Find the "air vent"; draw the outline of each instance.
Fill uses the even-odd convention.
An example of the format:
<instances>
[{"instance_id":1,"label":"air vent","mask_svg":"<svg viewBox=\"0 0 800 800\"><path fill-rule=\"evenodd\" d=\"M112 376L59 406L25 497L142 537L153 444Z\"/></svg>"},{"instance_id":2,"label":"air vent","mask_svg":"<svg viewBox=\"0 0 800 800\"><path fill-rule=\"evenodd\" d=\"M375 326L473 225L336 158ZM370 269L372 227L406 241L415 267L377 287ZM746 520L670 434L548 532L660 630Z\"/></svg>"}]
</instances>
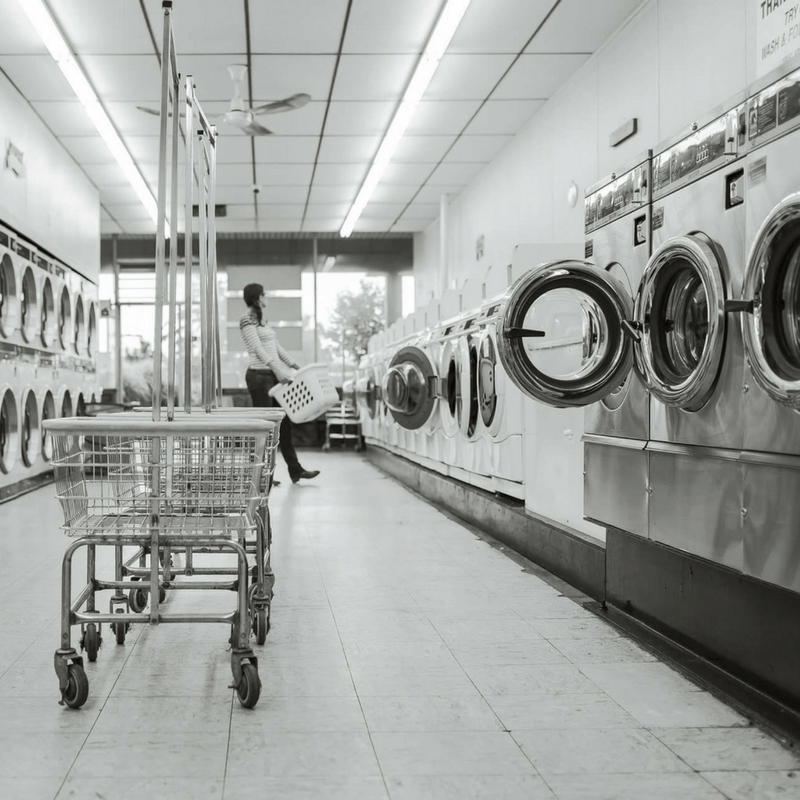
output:
<instances>
[{"instance_id":1,"label":"air vent","mask_svg":"<svg viewBox=\"0 0 800 800\"><path fill-rule=\"evenodd\" d=\"M223 204L216 204L215 207L215 217L227 217L227 206ZM199 206L195 204L192 209L192 213L193 217L199 217Z\"/></svg>"}]
</instances>

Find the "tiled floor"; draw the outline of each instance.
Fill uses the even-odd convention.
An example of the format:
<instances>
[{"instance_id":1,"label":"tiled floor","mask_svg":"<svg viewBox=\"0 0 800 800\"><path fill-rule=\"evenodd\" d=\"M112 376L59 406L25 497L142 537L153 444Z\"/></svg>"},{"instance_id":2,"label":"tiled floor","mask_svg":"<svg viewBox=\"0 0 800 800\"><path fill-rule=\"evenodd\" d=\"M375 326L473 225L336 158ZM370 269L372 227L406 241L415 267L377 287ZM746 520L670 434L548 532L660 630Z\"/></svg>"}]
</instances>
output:
<instances>
[{"instance_id":1,"label":"tiled floor","mask_svg":"<svg viewBox=\"0 0 800 800\"><path fill-rule=\"evenodd\" d=\"M293 487L286 477L273 494L276 584L272 632L258 652L263 689L259 706L248 712L232 697L226 628L203 625L136 627L119 647L108 633L96 664L87 665L91 697L80 712L60 707L52 659L58 637L60 559L67 541L58 530L60 511L50 486L0 508L3 554L0 560L0 798L11 800L148 797L246 800L250 798L349 800L676 800L733 800L800 797L800 758L581 607L577 593L508 557L350 453L306 454L307 466L323 470L319 479ZM230 595L173 592L167 608L231 605Z\"/></svg>"}]
</instances>

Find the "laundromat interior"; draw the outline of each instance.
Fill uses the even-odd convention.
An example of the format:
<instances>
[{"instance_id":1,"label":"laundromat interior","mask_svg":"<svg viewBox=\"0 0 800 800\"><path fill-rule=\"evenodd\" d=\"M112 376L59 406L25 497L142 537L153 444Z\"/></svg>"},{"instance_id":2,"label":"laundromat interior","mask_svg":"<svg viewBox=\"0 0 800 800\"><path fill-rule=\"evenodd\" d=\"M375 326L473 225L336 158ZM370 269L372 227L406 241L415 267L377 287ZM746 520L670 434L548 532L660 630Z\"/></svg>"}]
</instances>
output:
<instances>
[{"instance_id":1,"label":"laundromat interior","mask_svg":"<svg viewBox=\"0 0 800 800\"><path fill-rule=\"evenodd\" d=\"M800 797L800 5L791 0L442 0L0 0L0 543L0 799L277 797L361 800L736 800ZM326 317L340 280L381 287L356 358Z\"/></svg>"}]
</instances>

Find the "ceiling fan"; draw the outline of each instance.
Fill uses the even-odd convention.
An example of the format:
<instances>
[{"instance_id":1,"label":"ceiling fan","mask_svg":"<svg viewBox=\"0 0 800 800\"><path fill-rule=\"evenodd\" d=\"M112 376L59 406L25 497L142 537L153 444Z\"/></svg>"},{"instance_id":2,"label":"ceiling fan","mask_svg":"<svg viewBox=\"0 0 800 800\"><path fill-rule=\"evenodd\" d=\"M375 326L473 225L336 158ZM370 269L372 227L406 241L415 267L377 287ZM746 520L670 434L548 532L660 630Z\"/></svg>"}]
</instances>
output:
<instances>
[{"instance_id":1,"label":"ceiling fan","mask_svg":"<svg viewBox=\"0 0 800 800\"><path fill-rule=\"evenodd\" d=\"M248 66L240 64L234 64L226 67L234 84L234 94L228 111L217 119L221 122L238 128L244 133L251 136L259 136L268 135L273 133L254 119L258 115L279 113L298 109L306 105L311 99L309 94L303 93L294 94L284 99L249 108L245 106L241 91L241 85ZM156 110L141 106L136 107L143 112L155 115L160 114Z\"/></svg>"}]
</instances>

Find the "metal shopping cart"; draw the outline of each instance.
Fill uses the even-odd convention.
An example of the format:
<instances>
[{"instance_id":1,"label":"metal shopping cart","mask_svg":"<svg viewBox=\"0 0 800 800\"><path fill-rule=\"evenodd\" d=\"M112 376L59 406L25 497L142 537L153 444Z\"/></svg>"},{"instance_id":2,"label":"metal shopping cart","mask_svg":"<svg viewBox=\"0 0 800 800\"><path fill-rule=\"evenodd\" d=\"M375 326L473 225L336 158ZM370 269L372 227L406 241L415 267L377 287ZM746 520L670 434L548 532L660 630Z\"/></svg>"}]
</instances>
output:
<instances>
[{"instance_id":1,"label":"metal shopping cart","mask_svg":"<svg viewBox=\"0 0 800 800\"><path fill-rule=\"evenodd\" d=\"M243 707L252 708L258 701L261 686L256 658L249 644L251 623L248 596L248 559L242 540L257 530L262 481L277 425L265 420L207 417L160 422L118 416L49 420L45 422L53 443L53 463L57 497L63 510L65 534L78 537L66 550L62 564L61 642L54 659L63 703L75 709L83 705L88 697L88 682L81 657L71 643L71 626L81 624L81 645L90 661L97 657L102 623L111 623L118 638L130 623L209 622L230 624L233 684ZM115 580L101 581L96 574L96 547L100 545L148 547L150 554L164 554L164 559L151 558L148 584L150 611L131 612L124 589L140 589L133 580L124 580L117 558ZM225 582L173 582L168 563L169 549L189 547L231 551L237 558L236 580ZM237 607L229 613L166 614L161 611L159 590L162 585L176 590L225 589L237 592ZM72 600L72 558L84 546L87 550L87 583ZM107 615L96 609L96 592L115 589ZM91 447L86 447L86 437L92 437Z\"/></svg>"}]
</instances>

